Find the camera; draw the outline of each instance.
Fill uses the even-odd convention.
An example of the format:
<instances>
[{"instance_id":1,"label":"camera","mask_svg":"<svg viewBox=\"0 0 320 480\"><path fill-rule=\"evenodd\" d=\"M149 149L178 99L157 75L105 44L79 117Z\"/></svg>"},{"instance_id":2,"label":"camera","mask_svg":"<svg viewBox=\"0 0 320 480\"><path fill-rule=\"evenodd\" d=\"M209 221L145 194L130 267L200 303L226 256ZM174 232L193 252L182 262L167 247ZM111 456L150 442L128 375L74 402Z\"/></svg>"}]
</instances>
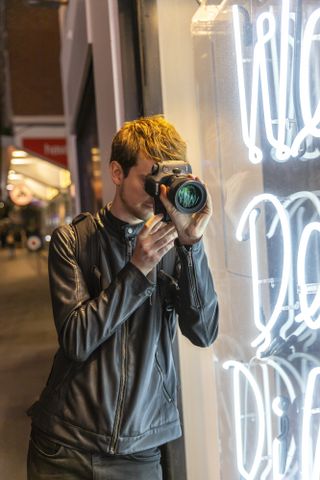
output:
<instances>
[{"instance_id":1,"label":"camera","mask_svg":"<svg viewBox=\"0 0 320 480\"><path fill-rule=\"evenodd\" d=\"M168 222L170 218L159 197L160 193L160 184L169 187L168 194L168 198L174 206L180 212L190 214L200 211L206 203L207 199L207 193L204 184L187 176L193 172L191 166L188 162L182 161L165 161L157 162L153 167L151 173L146 177L145 184L145 191L154 198L154 210L155 214L163 213L164 216L163 221Z\"/></svg>"}]
</instances>

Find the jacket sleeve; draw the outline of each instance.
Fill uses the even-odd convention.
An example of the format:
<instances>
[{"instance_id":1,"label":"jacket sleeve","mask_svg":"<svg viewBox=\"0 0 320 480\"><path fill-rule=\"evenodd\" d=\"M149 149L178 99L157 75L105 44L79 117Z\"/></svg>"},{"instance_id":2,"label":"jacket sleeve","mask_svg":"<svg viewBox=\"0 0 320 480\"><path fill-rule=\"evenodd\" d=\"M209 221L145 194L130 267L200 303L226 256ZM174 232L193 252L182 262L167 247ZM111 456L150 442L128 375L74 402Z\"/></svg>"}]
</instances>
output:
<instances>
[{"instance_id":1,"label":"jacket sleeve","mask_svg":"<svg viewBox=\"0 0 320 480\"><path fill-rule=\"evenodd\" d=\"M127 263L106 289L102 291L98 297L91 299L82 273L75 257L75 235L71 226L62 226L55 230L50 243L49 254L49 279L54 319L60 345L66 356L77 361L85 361L93 351L112 335L119 326L128 319L133 312L152 295L155 285L146 278L132 263Z\"/></svg>"},{"instance_id":2,"label":"jacket sleeve","mask_svg":"<svg viewBox=\"0 0 320 480\"><path fill-rule=\"evenodd\" d=\"M194 345L205 347L211 345L217 336L218 332L218 304L217 297L207 259L202 241L189 247L176 245L179 258L178 267L178 288L176 302L176 310L179 316L179 324L182 334L186 336Z\"/></svg>"}]
</instances>

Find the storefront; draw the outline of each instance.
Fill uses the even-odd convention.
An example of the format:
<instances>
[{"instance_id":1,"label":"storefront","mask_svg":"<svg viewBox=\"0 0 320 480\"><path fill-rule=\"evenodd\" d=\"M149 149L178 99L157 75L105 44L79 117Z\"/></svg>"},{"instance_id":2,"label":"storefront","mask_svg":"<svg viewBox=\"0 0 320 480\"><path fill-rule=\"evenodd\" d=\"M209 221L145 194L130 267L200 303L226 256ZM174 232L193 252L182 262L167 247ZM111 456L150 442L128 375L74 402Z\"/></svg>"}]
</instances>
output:
<instances>
[{"instance_id":1,"label":"storefront","mask_svg":"<svg viewBox=\"0 0 320 480\"><path fill-rule=\"evenodd\" d=\"M179 342L187 476L188 480L280 479L309 480L319 478L320 468L319 413L320 363L318 330L320 326L319 252L320 108L320 10L316 1L210 2L200 4L195 0L163 0L156 2L140 0L138 23L140 57L131 56L132 65L141 65L131 88L145 107L142 114L162 113L176 126L188 143L188 157L196 174L204 178L213 199L214 213L205 240L220 302L221 320L219 337L213 348L202 350L193 347L181 336ZM72 1L65 14L65 42L63 51L65 100L69 122L69 142L74 142L76 120L84 86L70 91L72 75L84 80L91 57L93 64L104 202L110 200L112 193L107 175L108 152L113 134L123 121L141 112L130 96L127 80L130 76L120 46L121 25L125 25L125 2L108 2L91 11L89 2L80 2L84 19L79 22L80 8ZM77 41L77 68L72 53L72 14L86 33L87 43L82 52ZM156 20L158 42L155 47L153 25ZM147 74L154 60L153 82ZM157 53L153 60L148 45Z\"/></svg>"},{"instance_id":2,"label":"storefront","mask_svg":"<svg viewBox=\"0 0 320 480\"><path fill-rule=\"evenodd\" d=\"M320 10L315 2L243 2L203 6L193 16L189 2L184 2L185 8L174 2L159 2L161 52L164 92L164 111L185 133L191 146L190 160L198 165L213 196L215 215L206 241L220 299L221 313L220 335L212 353L212 360L203 371L209 374L215 364L216 410L218 429L220 472L204 478L237 479L304 479L319 478L319 333L319 197L319 56ZM179 54L168 49L170 45L184 45Z\"/></svg>"},{"instance_id":3,"label":"storefront","mask_svg":"<svg viewBox=\"0 0 320 480\"><path fill-rule=\"evenodd\" d=\"M46 246L53 229L62 224L71 221L74 214L74 194L69 171L67 167L66 144L63 128L42 127L21 128L21 133L17 133L14 137L7 137L7 144L3 150L4 196L5 214L0 225L0 230L2 241L2 247L6 245L5 239L7 232L14 231L17 245L29 248L28 239L36 236L38 248Z\"/></svg>"}]
</instances>

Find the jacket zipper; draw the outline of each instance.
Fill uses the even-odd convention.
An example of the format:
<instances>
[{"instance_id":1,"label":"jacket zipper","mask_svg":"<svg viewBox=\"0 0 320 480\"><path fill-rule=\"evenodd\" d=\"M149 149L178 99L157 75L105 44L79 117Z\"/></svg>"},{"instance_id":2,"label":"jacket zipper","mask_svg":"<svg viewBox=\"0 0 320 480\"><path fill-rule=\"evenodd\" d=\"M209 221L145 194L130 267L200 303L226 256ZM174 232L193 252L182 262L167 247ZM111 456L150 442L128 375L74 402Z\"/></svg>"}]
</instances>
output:
<instances>
[{"instance_id":1,"label":"jacket zipper","mask_svg":"<svg viewBox=\"0 0 320 480\"><path fill-rule=\"evenodd\" d=\"M194 295L196 307L200 308L201 305L198 292L197 289L196 281L195 280L194 267L191 250L189 250L187 254L188 264L188 272L192 290Z\"/></svg>"},{"instance_id":2,"label":"jacket zipper","mask_svg":"<svg viewBox=\"0 0 320 480\"><path fill-rule=\"evenodd\" d=\"M123 414L123 408L125 391L126 387L127 367L127 349L128 327L126 322L123 326L122 337L122 348L121 371L121 375L118 400L115 418L114 428L113 435L111 441L110 453L115 455L118 440L119 436L121 422Z\"/></svg>"},{"instance_id":3,"label":"jacket zipper","mask_svg":"<svg viewBox=\"0 0 320 480\"><path fill-rule=\"evenodd\" d=\"M132 239L129 238L127 242L127 255L129 262L131 258L132 257L133 249L132 243Z\"/></svg>"},{"instance_id":4,"label":"jacket zipper","mask_svg":"<svg viewBox=\"0 0 320 480\"><path fill-rule=\"evenodd\" d=\"M128 325L126 321L122 326L122 336L121 351L122 355L121 360L121 375L120 382L119 393L114 424L113 434L111 440L110 453L115 454L119 437L121 422L123 415L123 411L125 392L126 388L127 374L127 351L128 329ZM127 256L130 261L132 255L133 249L132 244L132 240L128 238L127 245Z\"/></svg>"}]
</instances>

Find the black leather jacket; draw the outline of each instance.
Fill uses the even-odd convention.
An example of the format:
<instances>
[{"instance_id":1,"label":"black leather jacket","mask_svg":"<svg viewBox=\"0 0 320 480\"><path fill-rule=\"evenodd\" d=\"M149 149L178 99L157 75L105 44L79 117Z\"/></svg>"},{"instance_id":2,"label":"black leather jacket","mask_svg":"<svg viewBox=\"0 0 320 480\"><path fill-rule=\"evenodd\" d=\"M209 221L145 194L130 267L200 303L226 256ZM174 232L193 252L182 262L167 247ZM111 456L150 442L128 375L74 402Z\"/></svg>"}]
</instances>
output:
<instances>
[{"instance_id":1,"label":"black leather jacket","mask_svg":"<svg viewBox=\"0 0 320 480\"><path fill-rule=\"evenodd\" d=\"M129 225L117 219L104 208L95 217L97 229L96 265L89 267L94 274L89 282L80 268L77 255L77 239L73 225L59 227L53 234L49 254L49 274L54 318L60 346L56 354L48 382L39 400L29 409L33 424L62 444L91 451L115 454L127 454L157 446L181 436L179 415L176 403L176 376L172 351L172 344L176 326L176 312L182 333L198 346L209 346L216 338L218 327L218 314L217 299L202 242L189 247L176 246L147 278L130 261L136 237L143 225Z\"/></svg>"}]
</instances>

